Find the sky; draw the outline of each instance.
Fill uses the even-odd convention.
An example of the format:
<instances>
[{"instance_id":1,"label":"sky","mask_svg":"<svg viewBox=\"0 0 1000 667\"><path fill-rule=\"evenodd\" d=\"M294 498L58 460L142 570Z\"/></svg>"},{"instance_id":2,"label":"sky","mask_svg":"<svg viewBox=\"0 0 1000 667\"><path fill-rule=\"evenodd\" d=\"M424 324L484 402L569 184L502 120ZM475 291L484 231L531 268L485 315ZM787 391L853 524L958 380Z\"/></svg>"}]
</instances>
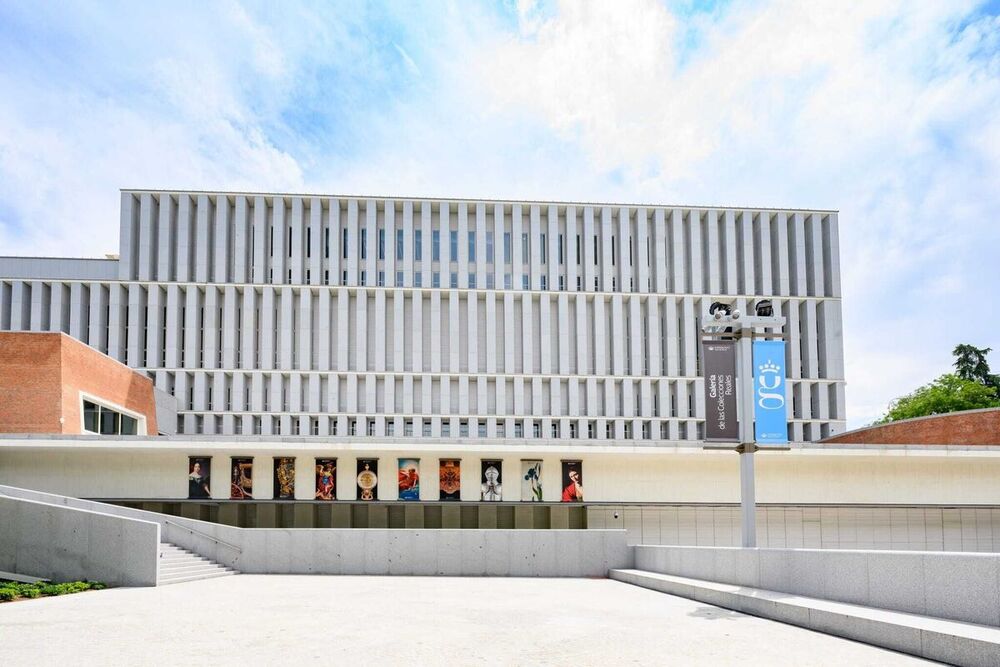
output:
<instances>
[{"instance_id":1,"label":"sky","mask_svg":"<svg viewBox=\"0 0 1000 667\"><path fill-rule=\"evenodd\" d=\"M839 210L848 424L859 427L881 415L889 401L949 370L956 343L998 348L990 360L1000 370L1000 0L978 1L678 0L583 1L255 3L220 0L216 2L0 2L0 255L100 256L118 251L119 188L311 192L328 194L599 201Z\"/></svg>"}]
</instances>

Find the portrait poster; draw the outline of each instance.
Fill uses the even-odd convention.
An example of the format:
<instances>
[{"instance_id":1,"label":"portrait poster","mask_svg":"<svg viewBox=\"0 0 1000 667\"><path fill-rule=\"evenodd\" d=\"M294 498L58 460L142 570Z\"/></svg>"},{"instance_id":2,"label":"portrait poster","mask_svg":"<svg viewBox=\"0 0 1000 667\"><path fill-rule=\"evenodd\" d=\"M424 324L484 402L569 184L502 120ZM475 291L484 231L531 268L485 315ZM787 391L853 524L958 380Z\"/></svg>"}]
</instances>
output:
<instances>
[{"instance_id":1,"label":"portrait poster","mask_svg":"<svg viewBox=\"0 0 1000 667\"><path fill-rule=\"evenodd\" d=\"M378 459L357 459L357 487L358 499L364 501L372 501L377 500L378 468Z\"/></svg>"},{"instance_id":2,"label":"portrait poster","mask_svg":"<svg viewBox=\"0 0 1000 667\"><path fill-rule=\"evenodd\" d=\"M502 461L498 460L481 460L481 501L496 502L502 500Z\"/></svg>"},{"instance_id":3,"label":"portrait poster","mask_svg":"<svg viewBox=\"0 0 1000 667\"><path fill-rule=\"evenodd\" d=\"M211 457L189 457L189 476L188 499L207 499L211 497L210 488L210 481Z\"/></svg>"},{"instance_id":4,"label":"portrait poster","mask_svg":"<svg viewBox=\"0 0 1000 667\"><path fill-rule=\"evenodd\" d=\"M398 461L398 496L399 500L410 501L420 500L419 469L419 459L413 458L400 458Z\"/></svg>"},{"instance_id":5,"label":"portrait poster","mask_svg":"<svg viewBox=\"0 0 1000 667\"><path fill-rule=\"evenodd\" d=\"M231 460L231 489L230 498L235 500L252 499L252 485L253 459L249 457L233 457Z\"/></svg>"},{"instance_id":6,"label":"portrait poster","mask_svg":"<svg viewBox=\"0 0 1000 667\"><path fill-rule=\"evenodd\" d=\"M443 501L455 501L460 500L460 491L461 487L460 476L460 460L456 459L441 459L439 468L440 490L439 499Z\"/></svg>"},{"instance_id":7,"label":"portrait poster","mask_svg":"<svg viewBox=\"0 0 1000 667\"><path fill-rule=\"evenodd\" d=\"M539 502L543 501L543 493L541 480L542 460L521 460L521 501Z\"/></svg>"},{"instance_id":8,"label":"portrait poster","mask_svg":"<svg viewBox=\"0 0 1000 667\"><path fill-rule=\"evenodd\" d=\"M584 498L583 489L582 461L562 461L562 502L582 502Z\"/></svg>"},{"instance_id":9,"label":"portrait poster","mask_svg":"<svg viewBox=\"0 0 1000 667\"><path fill-rule=\"evenodd\" d=\"M287 500L295 498L295 458L291 457L276 457L274 461L273 490L273 498L278 499Z\"/></svg>"},{"instance_id":10,"label":"portrait poster","mask_svg":"<svg viewBox=\"0 0 1000 667\"><path fill-rule=\"evenodd\" d=\"M316 490L315 495L315 500L324 500L331 501L336 499L336 478L337 458L315 458L315 486Z\"/></svg>"}]
</instances>

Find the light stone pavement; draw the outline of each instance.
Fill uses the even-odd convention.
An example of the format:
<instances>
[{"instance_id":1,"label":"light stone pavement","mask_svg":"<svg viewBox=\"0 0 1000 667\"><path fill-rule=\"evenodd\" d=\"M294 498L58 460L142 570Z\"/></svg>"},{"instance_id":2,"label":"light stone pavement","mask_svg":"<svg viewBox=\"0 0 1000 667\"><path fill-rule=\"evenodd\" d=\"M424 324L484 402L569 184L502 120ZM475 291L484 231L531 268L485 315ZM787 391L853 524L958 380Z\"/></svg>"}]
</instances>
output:
<instances>
[{"instance_id":1,"label":"light stone pavement","mask_svg":"<svg viewBox=\"0 0 1000 667\"><path fill-rule=\"evenodd\" d=\"M0 605L0 665L242 665L462 665L484 663L495 665L754 665L889 665L922 662L909 656L609 580L574 579L303 576L288 575L242 575L154 588L114 589Z\"/></svg>"}]
</instances>

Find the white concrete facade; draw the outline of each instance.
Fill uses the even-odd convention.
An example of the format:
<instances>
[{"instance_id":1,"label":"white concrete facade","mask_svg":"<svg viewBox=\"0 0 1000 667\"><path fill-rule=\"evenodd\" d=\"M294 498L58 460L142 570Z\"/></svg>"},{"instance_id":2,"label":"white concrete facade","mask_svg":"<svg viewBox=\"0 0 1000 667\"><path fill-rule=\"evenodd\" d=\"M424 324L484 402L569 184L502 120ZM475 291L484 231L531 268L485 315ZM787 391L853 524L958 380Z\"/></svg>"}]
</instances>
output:
<instances>
[{"instance_id":1,"label":"white concrete facade","mask_svg":"<svg viewBox=\"0 0 1000 667\"><path fill-rule=\"evenodd\" d=\"M119 261L0 258L0 330L61 330L141 371L178 399L178 434L359 436L378 443L392 437L445 443L459 439L589 441L625 446L638 441L697 441L704 416L698 347L700 322L712 301L724 300L745 312L758 297L773 298L776 313L787 317L790 440L809 441L843 431L845 422L837 212L556 203L374 198L134 190L122 192Z\"/></svg>"}]
</instances>

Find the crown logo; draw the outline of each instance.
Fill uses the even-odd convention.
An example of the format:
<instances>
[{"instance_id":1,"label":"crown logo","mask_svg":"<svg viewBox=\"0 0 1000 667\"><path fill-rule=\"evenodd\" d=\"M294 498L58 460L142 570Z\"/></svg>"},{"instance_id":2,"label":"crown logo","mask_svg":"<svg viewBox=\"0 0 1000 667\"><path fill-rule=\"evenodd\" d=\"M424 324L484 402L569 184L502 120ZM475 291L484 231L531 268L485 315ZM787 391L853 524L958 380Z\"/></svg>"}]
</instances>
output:
<instances>
[{"instance_id":1,"label":"crown logo","mask_svg":"<svg viewBox=\"0 0 1000 667\"><path fill-rule=\"evenodd\" d=\"M772 362L768 361L758 367L761 374L766 373L777 373L781 370L777 365Z\"/></svg>"}]
</instances>

